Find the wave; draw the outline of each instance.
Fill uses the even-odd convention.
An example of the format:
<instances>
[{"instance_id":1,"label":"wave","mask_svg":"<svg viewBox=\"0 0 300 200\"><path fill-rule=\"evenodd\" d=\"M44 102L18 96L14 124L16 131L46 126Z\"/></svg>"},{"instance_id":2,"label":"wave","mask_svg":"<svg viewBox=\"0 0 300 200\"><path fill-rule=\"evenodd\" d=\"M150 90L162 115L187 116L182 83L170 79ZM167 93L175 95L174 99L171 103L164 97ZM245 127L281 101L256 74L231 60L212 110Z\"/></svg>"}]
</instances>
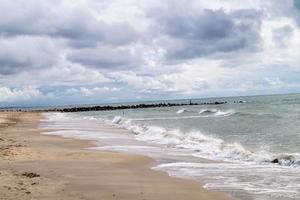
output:
<instances>
[{"instance_id":1,"label":"wave","mask_svg":"<svg viewBox=\"0 0 300 200\"><path fill-rule=\"evenodd\" d=\"M280 118L282 117L274 114L266 113L250 113L246 112L236 111L232 109L225 110L213 109L203 109L198 112L190 110L184 109L182 109L177 111L177 114L188 113L197 113L200 115L198 116L207 117L221 117L238 116L247 116L252 117L250 116L257 117L269 117L276 118Z\"/></svg>"},{"instance_id":2,"label":"wave","mask_svg":"<svg viewBox=\"0 0 300 200\"><path fill-rule=\"evenodd\" d=\"M216 112L215 115L216 116L230 116L236 113L234 110L231 110L223 111L220 110Z\"/></svg>"},{"instance_id":3,"label":"wave","mask_svg":"<svg viewBox=\"0 0 300 200\"><path fill-rule=\"evenodd\" d=\"M42 118L41 121L54 122L61 120L66 120L67 118L67 117L64 113L54 112L52 113L43 113L43 116L46 118Z\"/></svg>"},{"instance_id":4,"label":"wave","mask_svg":"<svg viewBox=\"0 0 300 200\"><path fill-rule=\"evenodd\" d=\"M181 109L176 112L177 114L190 113L197 113L201 115L202 116L230 116L236 113L235 111L231 109L229 110L224 111L216 109L210 109L212 110L207 109L203 109L198 112L197 111L189 110L184 108L182 109Z\"/></svg>"},{"instance_id":5,"label":"wave","mask_svg":"<svg viewBox=\"0 0 300 200\"><path fill-rule=\"evenodd\" d=\"M199 114L204 115L222 116L230 116L236 113L234 110L228 110L224 111L215 109L210 110L206 109L202 109L204 110L199 111Z\"/></svg>"},{"instance_id":6,"label":"wave","mask_svg":"<svg viewBox=\"0 0 300 200\"><path fill-rule=\"evenodd\" d=\"M130 120L137 121L141 121L158 120L176 120L187 119L191 119L207 117L227 117L235 114L236 112L233 110L222 111L220 110L202 110L196 115L186 115L182 116L180 115L173 117L157 117L139 118L135 118ZM192 112L197 113L196 111L192 111L184 109L180 109L182 110L177 111L177 114L181 114L185 112Z\"/></svg>"},{"instance_id":7,"label":"wave","mask_svg":"<svg viewBox=\"0 0 300 200\"><path fill-rule=\"evenodd\" d=\"M199 131L183 132L177 129L168 129L157 126L150 126L143 124L137 123L133 120L124 118L118 116L109 122L111 122L111 124L131 131L135 134L137 139L140 140L152 143L160 144L172 148L191 150L194 156L213 160L235 162L251 162L267 164L276 164L284 166L300 166L300 155L295 154L291 155L279 154L275 154L265 151L252 151L237 143L227 143L221 139L208 135L204 134Z\"/></svg>"},{"instance_id":8,"label":"wave","mask_svg":"<svg viewBox=\"0 0 300 200\"><path fill-rule=\"evenodd\" d=\"M187 110L186 109L182 109L180 110L179 110L175 113L179 114L183 113Z\"/></svg>"},{"instance_id":9,"label":"wave","mask_svg":"<svg viewBox=\"0 0 300 200\"><path fill-rule=\"evenodd\" d=\"M136 139L152 143L160 144L170 148L183 149L190 150L194 157L200 157L213 160L235 162L252 162L264 164L275 164L285 166L300 167L300 154L296 153L282 153L276 154L266 151L252 151L237 143L227 143L221 139L210 135L204 134L198 131L183 132L177 129L168 129L158 126L152 126L146 125L135 119L130 119L117 116L110 120L97 119L89 116L85 116L81 119L90 121L101 120L109 124L132 131L135 135ZM52 113L50 114L44 114L47 119L47 122L52 122L59 121L64 123L65 120L68 126L70 119L74 119L74 116L69 114L67 115L63 113ZM217 109L215 113L219 112ZM198 115L193 117L199 117ZM72 122L70 126L73 126Z\"/></svg>"},{"instance_id":10,"label":"wave","mask_svg":"<svg viewBox=\"0 0 300 200\"><path fill-rule=\"evenodd\" d=\"M226 110L224 111L216 109L210 109L212 110L206 109L204 109L199 111L199 114L203 116L217 116L222 117L237 116L255 117L268 117L277 118L281 118L281 116L275 115L277 114L263 113L251 113L239 111L236 111L232 109Z\"/></svg>"},{"instance_id":11,"label":"wave","mask_svg":"<svg viewBox=\"0 0 300 200\"><path fill-rule=\"evenodd\" d=\"M195 113L195 111L189 110L184 108L182 109L181 109L176 112L177 114L188 113Z\"/></svg>"},{"instance_id":12,"label":"wave","mask_svg":"<svg viewBox=\"0 0 300 200\"><path fill-rule=\"evenodd\" d=\"M199 114L212 114L217 112L219 110L215 109L211 110L205 109L203 109L199 111Z\"/></svg>"},{"instance_id":13,"label":"wave","mask_svg":"<svg viewBox=\"0 0 300 200\"><path fill-rule=\"evenodd\" d=\"M191 115L193 116L189 116L173 117L154 117L142 118L138 118L130 119L133 121L142 121L157 120L175 120L188 119L201 118L204 116L199 116Z\"/></svg>"}]
</instances>

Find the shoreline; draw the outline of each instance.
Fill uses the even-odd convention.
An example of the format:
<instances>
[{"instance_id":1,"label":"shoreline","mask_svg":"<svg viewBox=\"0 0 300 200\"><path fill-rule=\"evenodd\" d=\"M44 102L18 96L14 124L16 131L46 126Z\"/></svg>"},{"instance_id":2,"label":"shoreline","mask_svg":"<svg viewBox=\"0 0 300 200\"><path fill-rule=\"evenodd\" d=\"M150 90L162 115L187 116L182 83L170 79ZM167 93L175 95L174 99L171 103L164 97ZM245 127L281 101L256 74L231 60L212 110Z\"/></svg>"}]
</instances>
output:
<instances>
[{"instance_id":1,"label":"shoreline","mask_svg":"<svg viewBox=\"0 0 300 200\"><path fill-rule=\"evenodd\" d=\"M41 117L41 113L28 112L24 113L18 112L7 112L5 113L0 113L0 143L2 148L8 148L1 153L0 168L0 199L116 199L186 199L225 200L233 199L228 195L223 193L205 190L198 182L171 177L166 172L156 171L149 168L154 165L155 160L149 157L143 156L120 153L95 150L87 150L86 148L95 146L94 141L88 140L70 139L57 136L39 134L46 131L38 128Z\"/></svg>"}]
</instances>

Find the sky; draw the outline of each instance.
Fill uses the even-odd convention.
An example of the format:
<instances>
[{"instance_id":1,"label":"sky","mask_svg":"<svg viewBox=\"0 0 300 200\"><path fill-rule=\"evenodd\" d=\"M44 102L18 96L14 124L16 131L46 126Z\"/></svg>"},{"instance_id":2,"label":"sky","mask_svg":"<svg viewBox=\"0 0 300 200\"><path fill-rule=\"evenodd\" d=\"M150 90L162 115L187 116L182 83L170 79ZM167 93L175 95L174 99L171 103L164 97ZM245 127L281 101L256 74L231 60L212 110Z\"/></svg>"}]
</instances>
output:
<instances>
[{"instance_id":1,"label":"sky","mask_svg":"<svg viewBox=\"0 0 300 200\"><path fill-rule=\"evenodd\" d=\"M252 95L300 92L300 0L149 0L0 0L0 94L0 106L14 106L84 104L169 99L196 98L203 97Z\"/></svg>"}]
</instances>

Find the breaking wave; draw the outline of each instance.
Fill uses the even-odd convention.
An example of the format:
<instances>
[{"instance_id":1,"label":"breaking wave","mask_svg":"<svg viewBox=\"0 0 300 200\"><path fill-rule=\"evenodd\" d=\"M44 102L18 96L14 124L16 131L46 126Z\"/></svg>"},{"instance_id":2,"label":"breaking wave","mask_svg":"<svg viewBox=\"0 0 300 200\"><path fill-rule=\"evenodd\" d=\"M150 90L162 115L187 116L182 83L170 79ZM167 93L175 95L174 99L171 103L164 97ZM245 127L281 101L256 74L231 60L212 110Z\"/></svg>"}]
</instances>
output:
<instances>
[{"instance_id":1,"label":"breaking wave","mask_svg":"<svg viewBox=\"0 0 300 200\"><path fill-rule=\"evenodd\" d=\"M188 113L195 113L195 111L189 110L184 108L182 109L181 109L176 112L177 114Z\"/></svg>"},{"instance_id":2,"label":"breaking wave","mask_svg":"<svg viewBox=\"0 0 300 200\"><path fill-rule=\"evenodd\" d=\"M204 109L200 111L199 110L199 114L204 115L222 116L230 116L236 113L234 110L228 110L224 111L216 109L208 110L209 109Z\"/></svg>"},{"instance_id":3,"label":"breaking wave","mask_svg":"<svg viewBox=\"0 0 300 200\"><path fill-rule=\"evenodd\" d=\"M179 110L175 113L180 114L186 112L186 109L182 109L180 110Z\"/></svg>"},{"instance_id":4,"label":"breaking wave","mask_svg":"<svg viewBox=\"0 0 300 200\"><path fill-rule=\"evenodd\" d=\"M209 117L209 116L213 117L214 116L230 116L236 113L234 110L226 110L224 111L216 109L203 109L198 112L197 111L189 110L188 110L184 108L182 109L181 109L176 112L177 114L190 113L197 113L201 116Z\"/></svg>"},{"instance_id":5,"label":"breaking wave","mask_svg":"<svg viewBox=\"0 0 300 200\"><path fill-rule=\"evenodd\" d=\"M159 144L166 146L169 148L186 149L193 151L193 156L214 160L236 162L252 162L266 164L270 163L285 166L300 166L300 155L296 154L285 154L279 155L264 151L255 152L247 149L238 143L227 143L221 139L208 135L204 134L199 131L183 132L177 129L168 129L157 126L150 126L140 123L136 123L135 120L123 118L118 116L112 120L107 122L120 128L124 128L133 132L138 140ZM219 111L214 112L218 113Z\"/></svg>"}]
</instances>

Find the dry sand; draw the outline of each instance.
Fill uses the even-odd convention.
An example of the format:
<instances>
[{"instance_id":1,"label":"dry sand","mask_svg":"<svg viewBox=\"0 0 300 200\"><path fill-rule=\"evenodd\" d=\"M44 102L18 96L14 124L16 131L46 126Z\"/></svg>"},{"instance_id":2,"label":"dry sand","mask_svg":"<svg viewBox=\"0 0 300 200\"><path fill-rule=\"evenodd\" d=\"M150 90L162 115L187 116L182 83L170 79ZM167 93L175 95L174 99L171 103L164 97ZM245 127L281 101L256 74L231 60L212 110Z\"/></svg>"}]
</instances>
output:
<instances>
[{"instance_id":1,"label":"dry sand","mask_svg":"<svg viewBox=\"0 0 300 200\"><path fill-rule=\"evenodd\" d=\"M3 112L0 115L0 200L35 199L75 200L79 199L104 200L116 199L131 200L225 200L233 199L226 194L204 190L197 182L178 179L170 177L165 173L151 170L150 166L155 162L148 157L108 152L86 150L83 148L93 146L91 141L67 139L55 136L41 135L41 131L37 127L41 117L39 113Z\"/></svg>"}]
</instances>

